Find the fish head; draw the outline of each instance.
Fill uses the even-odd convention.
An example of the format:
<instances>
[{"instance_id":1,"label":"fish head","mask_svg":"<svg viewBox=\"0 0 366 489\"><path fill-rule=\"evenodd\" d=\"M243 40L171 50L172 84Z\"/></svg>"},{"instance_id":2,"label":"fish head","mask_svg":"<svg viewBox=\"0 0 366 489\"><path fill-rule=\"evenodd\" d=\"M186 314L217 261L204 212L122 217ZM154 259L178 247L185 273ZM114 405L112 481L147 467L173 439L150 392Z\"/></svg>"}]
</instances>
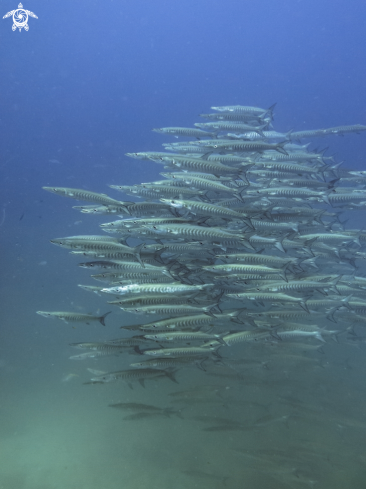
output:
<instances>
[{"instance_id":1,"label":"fish head","mask_svg":"<svg viewBox=\"0 0 366 489\"><path fill-rule=\"evenodd\" d=\"M184 205L183 201L180 200L160 199L160 201L171 206L171 207L178 208L183 208L184 206Z\"/></svg>"},{"instance_id":2,"label":"fish head","mask_svg":"<svg viewBox=\"0 0 366 489\"><path fill-rule=\"evenodd\" d=\"M144 362L138 362L130 364L132 367L139 368L145 368Z\"/></svg>"},{"instance_id":3,"label":"fish head","mask_svg":"<svg viewBox=\"0 0 366 489\"><path fill-rule=\"evenodd\" d=\"M67 191L65 189L57 187L47 187L45 186L41 188L43 189L50 192L60 195L66 195L67 193Z\"/></svg>"},{"instance_id":4,"label":"fish head","mask_svg":"<svg viewBox=\"0 0 366 489\"><path fill-rule=\"evenodd\" d=\"M159 354L159 350L145 350L143 353L143 354L151 356L157 356Z\"/></svg>"},{"instance_id":5,"label":"fish head","mask_svg":"<svg viewBox=\"0 0 366 489\"><path fill-rule=\"evenodd\" d=\"M55 315L53 313L44 311L37 311L37 315L38 314L42 316L47 318L51 317L55 317Z\"/></svg>"},{"instance_id":6,"label":"fish head","mask_svg":"<svg viewBox=\"0 0 366 489\"><path fill-rule=\"evenodd\" d=\"M90 382L95 383L106 383L111 382L115 380L113 376L111 374L107 374L105 375L104 375L96 377L90 379Z\"/></svg>"},{"instance_id":7,"label":"fish head","mask_svg":"<svg viewBox=\"0 0 366 489\"><path fill-rule=\"evenodd\" d=\"M127 156L137 159L143 158L147 156L146 153L140 152L139 153L135 152L133 153L126 153L126 157Z\"/></svg>"},{"instance_id":8,"label":"fish head","mask_svg":"<svg viewBox=\"0 0 366 489\"><path fill-rule=\"evenodd\" d=\"M214 266L203 266L202 269L206 271L214 272L217 271L216 267Z\"/></svg>"},{"instance_id":9,"label":"fish head","mask_svg":"<svg viewBox=\"0 0 366 489\"><path fill-rule=\"evenodd\" d=\"M57 238L49 241L53 244L55 244L60 246L64 246L68 244L67 243L64 239L60 238Z\"/></svg>"},{"instance_id":10,"label":"fish head","mask_svg":"<svg viewBox=\"0 0 366 489\"><path fill-rule=\"evenodd\" d=\"M149 335L145 335L143 336L147 339L156 340L160 338L155 334L147 334Z\"/></svg>"}]
</instances>

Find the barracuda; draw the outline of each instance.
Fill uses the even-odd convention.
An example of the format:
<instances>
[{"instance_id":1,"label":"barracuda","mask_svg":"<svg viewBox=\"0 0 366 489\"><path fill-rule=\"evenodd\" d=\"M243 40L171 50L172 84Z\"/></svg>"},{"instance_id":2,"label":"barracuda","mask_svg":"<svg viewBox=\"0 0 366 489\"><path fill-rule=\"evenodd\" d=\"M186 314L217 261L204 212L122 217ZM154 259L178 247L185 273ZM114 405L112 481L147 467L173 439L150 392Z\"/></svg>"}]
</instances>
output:
<instances>
[{"instance_id":1,"label":"barracuda","mask_svg":"<svg viewBox=\"0 0 366 489\"><path fill-rule=\"evenodd\" d=\"M195 123L194 125L203 129L206 129L218 131L230 131L238 133L246 132L251 131L258 135L264 137L263 129L267 126L267 124L257 125L257 127L254 125L236 123L224 122L220 122L216 122L204 123Z\"/></svg>"},{"instance_id":2,"label":"barracuda","mask_svg":"<svg viewBox=\"0 0 366 489\"><path fill-rule=\"evenodd\" d=\"M210 180L205 178L193 177L187 177L183 174L179 177L175 177L181 179L186 185L190 185L193 187L206 189L208 191L230 193L237 194L237 188L228 187L216 181Z\"/></svg>"},{"instance_id":3,"label":"barracuda","mask_svg":"<svg viewBox=\"0 0 366 489\"><path fill-rule=\"evenodd\" d=\"M168 348L158 349L144 350L142 354L150 356L165 357L167 356L172 357L181 357L188 356L190 357L195 355L202 356L207 356L210 352L214 352L223 345L220 342L218 345L202 347L186 347Z\"/></svg>"},{"instance_id":4,"label":"barracuda","mask_svg":"<svg viewBox=\"0 0 366 489\"><path fill-rule=\"evenodd\" d=\"M255 114L243 112L227 111L223 111L216 113L210 113L200 114L200 117L208 119L227 121L257 121L260 123L269 122L271 118L266 116L265 114Z\"/></svg>"},{"instance_id":5,"label":"barracuda","mask_svg":"<svg viewBox=\"0 0 366 489\"><path fill-rule=\"evenodd\" d=\"M101 194L81 189L77 189L60 187L41 187L45 190L56 194L62 196L72 198L78 200L82 200L92 202L99 204L108 205L123 205L123 203L110 197L105 194Z\"/></svg>"},{"instance_id":6,"label":"barracuda","mask_svg":"<svg viewBox=\"0 0 366 489\"><path fill-rule=\"evenodd\" d=\"M262 274L274 274L281 275L286 282L287 280L285 273L289 263L286 263L281 270L277 268L273 268L262 265L250 264L226 264L222 265L206 266L202 267L203 270L213 273L228 273L228 272L236 274L237 273Z\"/></svg>"},{"instance_id":7,"label":"barracuda","mask_svg":"<svg viewBox=\"0 0 366 489\"><path fill-rule=\"evenodd\" d=\"M236 312L231 315L228 313L218 315L214 318L205 314L201 314L177 317L141 325L140 329L144 331L175 331L179 330L200 328L204 326L211 326L219 324L226 323L239 314L239 312Z\"/></svg>"},{"instance_id":8,"label":"barracuda","mask_svg":"<svg viewBox=\"0 0 366 489\"><path fill-rule=\"evenodd\" d=\"M315 191L310 189L302 188L291 188L281 187L273 188L275 187L266 188L254 190L248 190L249 195L257 194L261 194L271 196L288 197L292 198L294 197L301 198L306 200L311 199L323 201L326 203L329 203L329 191Z\"/></svg>"},{"instance_id":9,"label":"barracuda","mask_svg":"<svg viewBox=\"0 0 366 489\"><path fill-rule=\"evenodd\" d=\"M162 276L160 271L156 272L152 270L146 269L145 271L141 267L141 271L133 272L129 272L125 270L118 272L106 272L98 274L91 275L92 278L98 281L110 283L112 282L112 285L119 286L128 285L132 282L145 283L170 283L175 281L171 276Z\"/></svg>"},{"instance_id":10,"label":"barracuda","mask_svg":"<svg viewBox=\"0 0 366 489\"><path fill-rule=\"evenodd\" d=\"M203 307L202 305L196 306L190 306L186 304L182 305L177 305L159 304L151 306L130 307L120 306L125 312L132 313L147 315L154 314L164 316L179 316L192 314L193 315L197 315L202 312L210 316L215 317L211 310L218 304L212 302L211 306Z\"/></svg>"},{"instance_id":11,"label":"barracuda","mask_svg":"<svg viewBox=\"0 0 366 489\"><path fill-rule=\"evenodd\" d=\"M246 300L255 301L259 303L264 302L271 302L292 303L299 304L305 311L309 312L306 300L299 298L293 297L286 294L280 293L275 293L253 292L245 292L243 293L231 294L227 294L226 298L227 297L232 298L238 300Z\"/></svg>"},{"instance_id":12,"label":"barracuda","mask_svg":"<svg viewBox=\"0 0 366 489\"><path fill-rule=\"evenodd\" d=\"M141 266L147 270L157 273L168 272L168 270L160 266L152 265L147 263L143 264L136 262L117 260L111 261L95 261L91 262L79 263L79 267L89 269L94 269L98 268L106 270L132 270L132 271L141 269Z\"/></svg>"},{"instance_id":13,"label":"barracuda","mask_svg":"<svg viewBox=\"0 0 366 489\"><path fill-rule=\"evenodd\" d=\"M162 333L158 333L145 335L145 338L159 342L176 342L185 341L185 342L194 340L197 341L207 341L212 339L216 339L220 340L222 336L228 333L212 334L200 332L177 331L177 332Z\"/></svg>"},{"instance_id":14,"label":"barracuda","mask_svg":"<svg viewBox=\"0 0 366 489\"><path fill-rule=\"evenodd\" d=\"M196 241L210 241L219 242L227 240L235 240L238 242L243 241L247 241L245 237L239 234L230 233L219 228L206 228L198 226L192 225L188 226L172 225L160 225L152 227L159 236L159 234L168 235L166 236L172 235Z\"/></svg>"},{"instance_id":15,"label":"barracuda","mask_svg":"<svg viewBox=\"0 0 366 489\"><path fill-rule=\"evenodd\" d=\"M41 311L37 311L37 314L47 318L56 318L61 320L66 323L71 322L83 322L89 324L90 322L99 321L105 327L105 317L112 312L110 311L101 316L98 316L89 314L85 314L69 312L55 312Z\"/></svg>"},{"instance_id":16,"label":"barracuda","mask_svg":"<svg viewBox=\"0 0 366 489\"><path fill-rule=\"evenodd\" d=\"M125 219L101 224L100 226L102 229L107 228L114 228L122 230L132 228L138 228L145 225L173 224L180 224L178 223L184 224L193 222L185 218L173 217L168 218L158 218L136 219ZM163 201L163 199L160 200Z\"/></svg>"},{"instance_id":17,"label":"barracuda","mask_svg":"<svg viewBox=\"0 0 366 489\"><path fill-rule=\"evenodd\" d=\"M242 220L250 226L251 226L251 221L246 215L227 208L212 204L196 202L197 201L178 200L160 199L162 202L167 204L174 208L178 209L182 209L190 211L194 215L198 214L204 216L208 216L221 217L231 219L237 219Z\"/></svg>"},{"instance_id":18,"label":"barracuda","mask_svg":"<svg viewBox=\"0 0 366 489\"><path fill-rule=\"evenodd\" d=\"M79 210L81 212L87 214L103 215L114 214L129 214L127 207L128 203L124 202L123 204L113 205L107 204L109 205L93 206L73 206L73 209Z\"/></svg>"},{"instance_id":19,"label":"barracuda","mask_svg":"<svg viewBox=\"0 0 366 489\"><path fill-rule=\"evenodd\" d=\"M256 341L263 340L271 337L271 333L266 330L260 331L262 330L256 330L252 331L245 331L234 333L227 335L222 338L224 342L227 346L231 346L238 343Z\"/></svg>"},{"instance_id":20,"label":"barracuda","mask_svg":"<svg viewBox=\"0 0 366 489\"><path fill-rule=\"evenodd\" d=\"M140 362L132 363L131 366L137 368L149 368L166 369L187 367L191 366L196 367L204 371L206 371L203 365L205 361L210 357L206 356L202 357L192 356L182 357L173 358L169 357L157 358L153 358Z\"/></svg>"},{"instance_id":21,"label":"barracuda","mask_svg":"<svg viewBox=\"0 0 366 489\"><path fill-rule=\"evenodd\" d=\"M243 114L241 113L248 114L252 114L260 116L268 114L272 117L273 117L273 111L276 105L276 103L275 103L267 109L260 108L255 106L244 106L240 105L226 106L220 106L216 107L212 106L211 109L214 110L221 112L233 112Z\"/></svg>"},{"instance_id":22,"label":"barracuda","mask_svg":"<svg viewBox=\"0 0 366 489\"><path fill-rule=\"evenodd\" d=\"M192 128L174 127L167 127L163 128L156 128L152 131L162 134L168 134L178 136L195 137L198 139L205 137L210 137L215 138L215 134L213 133Z\"/></svg>"},{"instance_id":23,"label":"barracuda","mask_svg":"<svg viewBox=\"0 0 366 489\"><path fill-rule=\"evenodd\" d=\"M155 284L147 285L133 284L119 287L115 287L102 289L102 292L110 293L119 295L130 294L158 294L195 294L200 291L207 289L212 288L213 284L196 285L192 286L183 284L178 282L175 282L170 284Z\"/></svg>"},{"instance_id":24,"label":"barracuda","mask_svg":"<svg viewBox=\"0 0 366 489\"><path fill-rule=\"evenodd\" d=\"M283 258L273 255L266 255L261 253L252 254L254 253L234 253L230 254L219 254L215 257L228 263L238 262L250 264L250 263L254 263L263 265L268 263L281 268L291 264L292 265L296 265L300 262L298 258L289 257Z\"/></svg>"},{"instance_id":25,"label":"barracuda","mask_svg":"<svg viewBox=\"0 0 366 489\"><path fill-rule=\"evenodd\" d=\"M212 174L216 176L225 175L240 175L240 173L246 171L243 169L247 166L244 162L242 165L243 167L242 169L225 165L219 163L211 162L204 159L194 158L174 157L166 156L162 158L162 162L167 165L182 169L183 170L187 170L200 172Z\"/></svg>"},{"instance_id":26,"label":"barracuda","mask_svg":"<svg viewBox=\"0 0 366 489\"><path fill-rule=\"evenodd\" d=\"M288 154L284 147L287 141L282 142L274 144L268 143L261 141L232 141L224 143L218 142L220 141L215 142L207 143L206 148L214 150L218 152L223 151L246 152L259 152L261 153L267 150L274 150L285 155L289 155Z\"/></svg>"},{"instance_id":27,"label":"barracuda","mask_svg":"<svg viewBox=\"0 0 366 489\"><path fill-rule=\"evenodd\" d=\"M144 381L150 379L154 379L167 377L174 382L178 383L177 382L172 372L164 371L166 370L151 369L145 368L147 369L122 370L124 371L111 372L91 378L90 383L106 383L118 381L125 381L131 387L130 383L134 381L138 381L144 387Z\"/></svg>"},{"instance_id":28,"label":"barracuda","mask_svg":"<svg viewBox=\"0 0 366 489\"><path fill-rule=\"evenodd\" d=\"M51 240L51 243L67 248L98 253L102 253L107 252L128 254L134 256L138 261L144 268L140 253L144 245L142 244L135 247L131 247L121 244L117 239L109 237L97 236L93 237L93 236L80 237L58 238Z\"/></svg>"}]
</instances>

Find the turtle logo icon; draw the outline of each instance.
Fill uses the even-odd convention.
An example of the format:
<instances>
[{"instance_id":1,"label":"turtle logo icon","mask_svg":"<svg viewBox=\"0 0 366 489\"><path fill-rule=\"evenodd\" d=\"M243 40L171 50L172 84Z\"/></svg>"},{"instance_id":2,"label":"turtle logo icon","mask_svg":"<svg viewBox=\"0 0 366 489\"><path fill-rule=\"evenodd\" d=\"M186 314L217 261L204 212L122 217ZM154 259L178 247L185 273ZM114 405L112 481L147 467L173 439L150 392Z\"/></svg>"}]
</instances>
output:
<instances>
[{"instance_id":1,"label":"turtle logo icon","mask_svg":"<svg viewBox=\"0 0 366 489\"><path fill-rule=\"evenodd\" d=\"M3 19L7 18L11 16L13 17L13 21L12 30L15 31L17 27L18 27L20 32L23 27L27 32L29 30L28 21L28 17L30 16L37 19L39 18L32 12L28 10L23 10L23 5L19 2L18 9L8 12L3 18Z\"/></svg>"}]
</instances>

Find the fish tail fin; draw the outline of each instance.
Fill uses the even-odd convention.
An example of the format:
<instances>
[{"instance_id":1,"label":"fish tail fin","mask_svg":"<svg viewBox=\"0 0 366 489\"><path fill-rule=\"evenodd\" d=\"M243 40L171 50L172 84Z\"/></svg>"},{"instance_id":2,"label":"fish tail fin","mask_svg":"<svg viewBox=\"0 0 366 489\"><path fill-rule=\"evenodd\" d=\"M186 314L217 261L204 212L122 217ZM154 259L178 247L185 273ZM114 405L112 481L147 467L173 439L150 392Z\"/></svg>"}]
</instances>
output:
<instances>
[{"instance_id":1,"label":"fish tail fin","mask_svg":"<svg viewBox=\"0 0 366 489\"><path fill-rule=\"evenodd\" d=\"M175 376L176 372L177 371L167 371L166 369L165 373L168 378L174 382L178 384L179 382L177 381Z\"/></svg>"},{"instance_id":2,"label":"fish tail fin","mask_svg":"<svg viewBox=\"0 0 366 489\"><path fill-rule=\"evenodd\" d=\"M241 218L243 222L243 223L249 227L249 228L253 230L255 229L252 223L250 218L248 217L243 217Z\"/></svg>"},{"instance_id":3,"label":"fish tail fin","mask_svg":"<svg viewBox=\"0 0 366 489\"><path fill-rule=\"evenodd\" d=\"M233 193L233 196L239 200L240 202L244 202L244 200L242 196L242 192L246 189L244 189L238 192Z\"/></svg>"},{"instance_id":4,"label":"fish tail fin","mask_svg":"<svg viewBox=\"0 0 366 489\"><path fill-rule=\"evenodd\" d=\"M325 211L326 210L322 210L317 213L317 214L313 216L313 220L320 224L324 226L324 222L321 219L321 217Z\"/></svg>"},{"instance_id":5,"label":"fish tail fin","mask_svg":"<svg viewBox=\"0 0 366 489\"><path fill-rule=\"evenodd\" d=\"M315 337L319 340L323 342L325 342L325 341L320 332L317 332L315 335Z\"/></svg>"},{"instance_id":6,"label":"fish tail fin","mask_svg":"<svg viewBox=\"0 0 366 489\"><path fill-rule=\"evenodd\" d=\"M99 322L104 326L106 326L105 324L105 320L106 316L110 314L113 311L110 311L106 313L99 318Z\"/></svg>"},{"instance_id":7,"label":"fish tail fin","mask_svg":"<svg viewBox=\"0 0 366 489\"><path fill-rule=\"evenodd\" d=\"M204 368L204 363L207 359L207 357L204 358L196 363L197 368L199 368L201 370L206 371L205 366Z\"/></svg>"},{"instance_id":8,"label":"fish tail fin","mask_svg":"<svg viewBox=\"0 0 366 489\"><path fill-rule=\"evenodd\" d=\"M254 128L254 132L255 132L261 136L261 137L265 137L265 134L264 136L263 130L265 130L267 126L267 123L262 125L261 126L256 128L255 130Z\"/></svg>"},{"instance_id":9,"label":"fish tail fin","mask_svg":"<svg viewBox=\"0 0 366 489\"><path fill-rule=\"evenodd\" d=\"M291 140L291 136L293 131L293 129L292 129L286 133L285 136L287 140Z\"/></svg>"},{"instance_id":10,"label":"fish tail fin","mask_svg":"<svg viewBox=\"0 0 366 489\"><path fill-rule=\"evenodd\" d=\"M287 237L285 236L280 240L276 241L275 245L275 249L276 248L280 251L284 253L286 253L286 251L283 245L283 240Z\"/></svg>"},{"instance_id":11,"label":"fish tail fin","mask_svg":"<svg viewBox=\"0 0 366 489\"><path fill-rule=\"evenodd\" d=\"M133 248L133 254L143 268L145 268L144 262L143 264L141 257L141 253L140 255L142 249L145 245L145 243L143 243Z\"/></svg>"},{"instance_id":12,"label":"fish tail fin","mask_svg":"<svg viewBox=\"0 0 366 489\"><path fill-rule=\"evenodd\" d=\"M334 190L332 189L329 190L325 192L321 192L321 197L323 201L324 202L329 205L331 205L330 201L329 200L329 196L332 191Z\"/></svg>"},{"instance_id":13,"label":"fish tail fin","mask_svg":"<svg viewBox=\"0 0 366 489\"><path fill-rule=\"evenodd\" d=\"M336 178L332 180L329 182L328 182L327 186L328 184L328 188L332 188L333 189L335 185L340 179L340 177L339 177L337 178Z\"/></svg>"},{"instance_id":14,"label":"fish tail fin","mask_svg":"<svg viewBox=\"0 0 366 489\"><path fill-rule=\"evenodd\" d=\"M352 298L353 294L350 294L350 295L341 300L342 305L346 307L351 310L352 310L351 306L349 304L350 299Z\"/></svg>"},{"instance_id":15,"label":"fish tail fin","mask_svg":"<svg viewBox=\"0 0 366 489\"><path fill-rule=\"evenodd\" d=\"M284 146L289 142L286 140L277 144L275 148L276 151L285 155L288 156L288 152L284 149Z\"/></svg>"},{"instance_id":16,"label":"fish tail fin","mask_svg":"<svg viewBox=\"0 0 366 489\"><path fill-rule=\"evenodd\" d=\"M204 309L204 314L208 315L214 318L216 318L212 311L215 307L217 308L222 312L220 308L219 307L219 303L217 303L209 307L205 308Z\"/></svg>"},{"instance_id":17,"label":"fish tail fin","mask_svg":"<svg viewBox=\"0 0 366 489\"><path fill-rule=\"evenodd\" d=\"M238 178L244 182L247 186L250 186L250 184L247 178L245 170L244 172L240 172L238 175ZM240 192L240 200L243 201L241 194L246 188Z\"/></svg>"},{"instance_id":18,"label":"fish tail fin","mask_svg":"<svg viewBox=\"0 0 366 489\"><path fill-rule=\"evenodd\" d=\"M273 104L267 109L266 113L270 114L272 118L273 116L273 111L275 107L277 104L277 102Z\"/></svg>"},{"instance_id":19,"label":"fish tail fin","mask_svg":"<svg viewBox=\"0 0 366 489\"><path fill-rule=\"evenodd\" d=\"M335 319L334 315L338 309L337 305L336 307L334 307L330 310L326 316L327 319L335 323L337 323L336 319Z\"/></svg>"},{"instance_id":20,"label":"fish tail fin","mask_svg":"<svg viewBox=\"0 0 366 489\"><path fill-rule=\"evenodd\" d=\"M279 272L279 276L286 282L288 282L288 278L287 277L286 272L289 267L291 263L290 261L286 263Z\"/></svg>"},{"instance_id":21,"label":"fish tail fin","mask_svg":"<svg viewBox=\"0 0 366 489\"><path fill-rule=\"evenodd\" d=\"M161 256L161 255L168 249L163 247L158 250L157 249L153 255L153 258L157 261L163 264L165 264Z\"/></svg>"},{"instance_id":22,"label":"fish tail fin","mask_svg":"<svg viewBox=\"0 0 366 489\"><path fill-rule=\"evenodd\" d=\"M306 265L312 266L314 268L318 268L318 267L315 262L317 260L318 256L314 256L316 257L307 258L309 259L304 259L299 262L299 265L305 264Z\"/></svg>"}]
</instances>

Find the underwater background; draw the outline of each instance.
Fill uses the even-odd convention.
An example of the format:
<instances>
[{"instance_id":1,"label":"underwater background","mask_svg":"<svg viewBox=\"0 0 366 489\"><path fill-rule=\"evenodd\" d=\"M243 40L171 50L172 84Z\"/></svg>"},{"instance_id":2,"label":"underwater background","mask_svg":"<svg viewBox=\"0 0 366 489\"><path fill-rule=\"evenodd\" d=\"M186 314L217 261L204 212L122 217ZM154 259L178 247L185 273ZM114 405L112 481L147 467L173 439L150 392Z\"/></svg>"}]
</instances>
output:
<instances>
[{"instance_id":1,"label":"underwater background","mask_svg":"<svg viewBox=\"0 0 366 489\"><path fill-rule=\"evenodd\" d=\"M37 310L107 313L105 300L78 288L76 284L90 282L87 272L77 267L78 259L50 244L49 240L59 236L96 234L105 217L80 214L71 207L79 203L43 192L42 185L82 188L120 198L107 184L130 185L159 179L160 167L153 162L127 159L126 152L163 150L161 144L170 140L150 131L157 126L190 126L213 105L252 105L266 108L276 103L274 127L281 132L366 123L366 70L365 27L366 5L363 1L218 0L154 0L73 2L69 1L31 2L23 5L39 17L28 19L29 31L11 31L12 18L0 19L0 302L0 489L205 488L315 487L364 489L366 470L365 425L329 428L327 410L299 425L271 422L261 431L204 432L198 422L176 417L123 421L121 414L107 405L118 401L168 405L169 393L208 382L203 372L190 369L181 374L178 385L166 381L129 388L126 384L83 385L89 378L84 362L71 362L69 342L98 341L118 336L120 324L138 320L114 309L104 329L99 323L75 326L36 315ZM365 349L334 345L325 352L322 368L287 371L284 365L255 374L262 380L247 385L230 378L210 378L210 382L232 392L242 403L230 409L214 404L200 408L206 415L228 417L244 413L248 420L266 415L264 407L276 400L276 381L281 380L281 395L289 377L289 396L299 385L308 387L312 403L325 398L345 413L362 416L366 405L364 374L366 366ZM244 447L281 447L304 442L320 459L314 479L284 481L260 471L252 471L238 449ZM311 148L329 146L337 162L345 160L344 167L365 170L365 134L312 141ZM87 363L95 369L119 370L122 359L113 357ZM16 1L1 1L2 16L16 8ZM366 223L361 211L351 223L361 229ZM248 400L259 405L255 414L245 404Z\"/></svg>"}]
</instances>

